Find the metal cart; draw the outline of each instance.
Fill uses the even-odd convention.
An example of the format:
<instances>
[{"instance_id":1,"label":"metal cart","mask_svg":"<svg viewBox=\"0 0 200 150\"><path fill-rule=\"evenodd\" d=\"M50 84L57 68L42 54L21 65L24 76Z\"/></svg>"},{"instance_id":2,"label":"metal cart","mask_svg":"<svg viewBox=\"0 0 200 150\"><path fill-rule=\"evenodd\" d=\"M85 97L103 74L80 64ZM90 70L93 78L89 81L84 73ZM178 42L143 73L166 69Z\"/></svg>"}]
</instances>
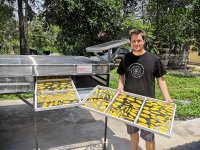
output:
<instances>
[{"instance_id":1,"label":"metal cart","mask_svg":"<svg viewBox=\"0 0 200 150\"><path fill-rule=\"evenodd\" d=\"M72 107L81 105L81 100L97 85L109 86L109 79L110 65L108 61L96 61L86 57L80 56L38 56L28 55L24 56L12 55L0 55L0 94L9 94L14 93L23 101L33 109L34 115L34 128L36 149L38 149L37 128L37 111L41 111L51 109L57 109L67 107ZM63 104L54 106L44 106L44 101L41 106L39 98L41 94L39 85L42 81L46 84L54 84L48 82L53 82L57 81L61 82L65 82L69 79L71 79L72 88L74 91L77 99L76 103ZM92 52L96 54L101 51L102 52L109 51L110 54L112 48L118 47L127 43L128 43L128 40L116 40L99 45L91 47L86 49L88 52ZM56 95L65 92L69 89L54 90L56 89L51 90L50 93L47 89L42 91L42 94L52 94ZM21 94L24 93L33 93L33 103L28 102ZM103 149L106 149L107 122L107 117L106 116L104 140L104 144ZM109 54L108 60L110 60L110 56Z\"/></svg>"}]
</instances>

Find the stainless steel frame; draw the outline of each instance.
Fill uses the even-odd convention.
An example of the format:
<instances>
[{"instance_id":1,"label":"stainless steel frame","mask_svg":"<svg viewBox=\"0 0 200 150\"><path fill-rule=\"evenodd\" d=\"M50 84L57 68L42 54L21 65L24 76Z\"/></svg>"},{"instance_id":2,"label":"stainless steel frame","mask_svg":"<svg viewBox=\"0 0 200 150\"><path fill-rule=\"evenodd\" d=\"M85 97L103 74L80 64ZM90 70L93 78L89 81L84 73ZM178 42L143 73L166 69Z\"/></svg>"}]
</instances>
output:
<instances>
[{"instance_id":1,"label":"stainless steel frame","mask_svg":"<svg viewBox=\"0 0 200 150\"><path fill-rule=\"evenodd\" d=\"M73 91L75 92L75 96L77 97L78 102L73 104L67 104L55 106L52 106L44 108L38 108L37 101L38 101L37 96L37 84L36 82L35 91L36 91L35 94L36 94L35 97L36 95L35 102L35 111L42 111L47 110L58 109L62 108L71 107L79 106L81 104L81 100L76 88L72 80L70 78L67 79L62 79L62 81L67 80L69 80L70 79L71 83L72 81ZM57 79L56 79L53 81L61 81ZM57 92L53 92L55 93L59 93L59 91L55 91ZM49 80L46 81L52 81L53 79ZM60 91L63 92L68 92L66 91ZM67 90L70 91L72 90Z\"/></svg>"},{"instance_id":2,"label":"stainless steel frame","mask_svg":"<svg viewBox=\"0 0 200 150\"><path fill-rule=\"evenodd\" d=\"M114 48L119 47L125 44L129 44L127 43L131 42L127 39L124 39L120 40L116 40L112 41L97 45L89 47L86 48L87 53L88 52L92 52L99 58L101 58L99 59L106 62L110 62L113 57L112 50ZM99 55L98 53L102 53L106 51L108 51L108 55L107 59L104 58Z\"/></svg>"},{"instance_id":3,"label":"stainless steel frame","mask_svg":"<svg viewBox=\"0 0 200 150\"><path fill-rule=\"evenodd\" d=\"M92 60L86 57L80 56L27 56L7 56L1 55L0 58L0 77L7 77L12 76L10 77L16 76L14 77L21 76L48 76L67 75L85 75L108 74L109 72L109 64L97 61ZM82 73L79 68L81 68L82 66Z\"/></svg>"},{"instance_id":4,"label":"stainless steel frame","mask_svg":"<svg viewBox=\"0 0 200 150\"><path fill-rule=\"evenodd\" d=\"M122 45L126 44L130 42L128 39L124 39L120 40L116 40L108 42L101 44L100 44L86 48L87 52L102 52L106 50L112 49L113 48L118 47Z\"/></svg>"},{"instance_id":5,"label":"stainless steel frame","mask_svg":"<svg viewBox=\"0 0 200 150\"><path fill-rule=\"evenodd\" d=\"M106 85L110 84L109 83L109 73L110 67L108 63L96 61L90 59L86 57L80 56L34 56L30 55L30 56L26 55L22 56L12 55L0 55L0 94L14 93L23 101L27 104L33 109L34 115L34 127L35 139L36 149L38 149L37 120L37 111L49 110L50 108L43 109L37 108L37 97L36 93L37 85L37 77L42 76L88 76L103 75L107 76L106 79ZM19 94L22 93L34 93L33 104L29 103L24 97ZM68 107L73 107L77 106L81 104L81 99L76 89L75 91L77 98L78 96L79 103L75 104L56 107L52 107L51 109L56 109ZM72 87L75 87L74 82Z\"/></svg>"},{"instance_id":6,"label":"stainless steel frame","mask_svg":"<svg viewBox=\"0 0 200 150\"><path fill-rule=\"evenodd\" d=\"M144 129L151 132L162 135L163 136L170 138L171 136L172 130L175 114L176 108L176 104L173 103L169 105L172 105L174 109L173 110L173 114L169 132L169 134L165 134L160 132L159 131L148 128L142 126L137 124L138 119L140 115L146 101L146 99L154 101L158 101L163 102L163 101L156 99L151 98L139 95L127 92L123 92L126 94L131 96L138 97L143 99L143 102L135 118L134 122L131 122L127 120L119 118L116 117L106 113L107 111L115 100L119 93L118 91L116 94L110 102L104 112L101 112L97 110L91 108L83 105L83 103L87 101L88 100L90 96L92 96L96 89L99 88L107 89L111 90L116 91L116 89L109 88L101 86L96 86L84 99L82 102L82 105L78 106L85 109L93 111L107 117L115 119L130 125L133 126L143 129Z\"/></svg>"}]
</instances>

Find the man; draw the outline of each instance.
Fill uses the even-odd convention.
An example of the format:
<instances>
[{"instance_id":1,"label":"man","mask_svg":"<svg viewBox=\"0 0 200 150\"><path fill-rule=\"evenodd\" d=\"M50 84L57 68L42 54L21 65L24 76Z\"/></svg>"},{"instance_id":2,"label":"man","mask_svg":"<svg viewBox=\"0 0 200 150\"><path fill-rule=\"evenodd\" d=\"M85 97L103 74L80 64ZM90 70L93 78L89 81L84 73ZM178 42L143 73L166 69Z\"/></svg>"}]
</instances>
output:
<instances>
[{"instance_id":1,"label":"man","mask_svg":"<svg viewBox=\"0 0 200 150\"><path fill-rule=\"evenodd\" d=\"M143 30L139 29L132 29L134 30L130 30L130 43L132 52L129 53L125 55L125 56L121 61L119 66L117 72L119 75L118 86L118 90L121 92L125 91L145 96L154 98L155 96L155 77L157 80L157 82L160 88L166 102L167 103L173 102L172 101L168 92L168 90L166 82L163 76L166 72L161 62L159 57L147 51L145 51L144 46L146 38L146 34ZM139 130L138 128L127 125L127 131L129 135L130 133L132 148L134 150L138 150L139 136L138 132ZM140 135L146 142L146 149L149 150L155 150L155 145L154 134L148 131L142 130ZM125 84L124 82L125 79Z\"/></svg>"}]
</instances>

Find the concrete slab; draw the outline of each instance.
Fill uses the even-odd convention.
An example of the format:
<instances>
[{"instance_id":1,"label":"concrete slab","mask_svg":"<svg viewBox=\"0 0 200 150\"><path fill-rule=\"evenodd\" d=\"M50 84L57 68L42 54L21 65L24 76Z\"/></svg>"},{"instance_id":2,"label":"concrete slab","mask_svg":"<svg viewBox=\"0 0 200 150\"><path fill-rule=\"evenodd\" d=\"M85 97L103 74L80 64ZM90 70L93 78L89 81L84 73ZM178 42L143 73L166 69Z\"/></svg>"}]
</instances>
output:
<instances>
[{"instance_id":1,"label":"concrete slab","mask_svg":"<svg viewBox=\"0 0 200 150\"><path fill-rule=\"evenodd\" d=\"M98 114L77 107L75 108L70 108L55 110L45 111L41 112L37 112L37 124L38 138L39 148L42 150L97 150L101 149L103 140L104 130L104 117ZM34 129L33 122L33 113L31 109L25 104L21 101L0 101L0 150L31 150L35 149ZM159 135L156 135L156 150L200 150L200 130L199 126L200 122L200 119L192 119L194 120L182 121L175 121L174 124L172 137L170 139L163 137ZM131 148L129 136L126 132L126 126L122 123L116 120L112 119L108 119L108 128L107 144L108 150L131 150ZM145 142L141 139L139 144L140 150L145 149Z\"/></svg>"}]
</instances>

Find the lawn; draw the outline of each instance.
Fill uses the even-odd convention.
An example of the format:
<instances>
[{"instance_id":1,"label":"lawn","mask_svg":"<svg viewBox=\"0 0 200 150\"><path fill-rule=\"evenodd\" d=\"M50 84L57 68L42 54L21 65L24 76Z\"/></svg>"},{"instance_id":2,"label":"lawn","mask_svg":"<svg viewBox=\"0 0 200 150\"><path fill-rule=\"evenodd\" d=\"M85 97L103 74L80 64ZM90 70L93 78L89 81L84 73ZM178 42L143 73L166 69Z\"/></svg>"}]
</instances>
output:
<instances>
[{"instance_id":1,"label":"lawn","mask_svg":"<svg viewBox=\"0 0 200 150\"><path fill-rule=\"evenodd\" d=\"M176 114L176 118L183 120L193 118L199 118L200 116L200 77L186 77L179 75L172 74L168 73L165 77L167 81L169 90L169 92L172 98L177 105ZM117 84L118 74L117 76L116 71L115 69L111 71L111 77L110 86L114 88L117 88ZM156 98L161 100L163 99L162 94L160 91L159 87L156 84Z\"/></svg>"}]
</instances>

